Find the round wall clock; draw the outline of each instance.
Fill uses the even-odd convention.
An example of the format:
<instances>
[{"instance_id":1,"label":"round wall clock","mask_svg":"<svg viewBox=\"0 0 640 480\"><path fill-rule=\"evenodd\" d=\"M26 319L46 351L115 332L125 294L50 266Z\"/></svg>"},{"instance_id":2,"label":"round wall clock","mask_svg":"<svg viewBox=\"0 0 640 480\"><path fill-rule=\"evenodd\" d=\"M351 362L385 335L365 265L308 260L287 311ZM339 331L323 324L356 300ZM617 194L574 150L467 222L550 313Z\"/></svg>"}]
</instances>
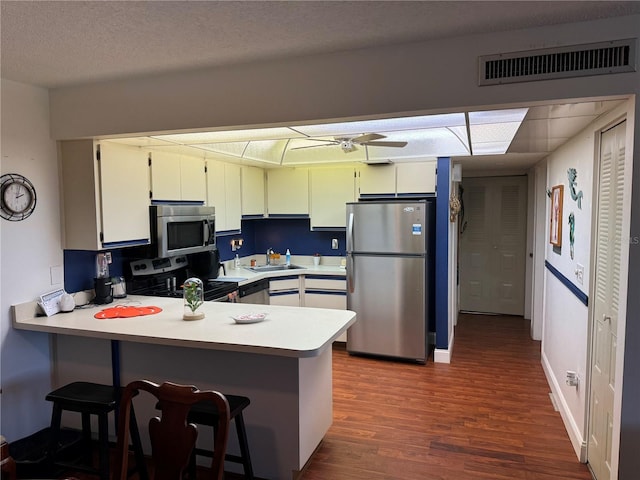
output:
<instances>
[{"instance_id":1,"label":"round wall clock","mask_svg":"<svg viewBox=\"0 0 640 480\"><path fill-rule=\"evenodd\" d=\"M19 174L5 174L0 177L0 215L5 219L12 221L18 221L26 219L34 211L36 204L36 192L32 183L25 177Z\"/></svg>"}]
</instances>

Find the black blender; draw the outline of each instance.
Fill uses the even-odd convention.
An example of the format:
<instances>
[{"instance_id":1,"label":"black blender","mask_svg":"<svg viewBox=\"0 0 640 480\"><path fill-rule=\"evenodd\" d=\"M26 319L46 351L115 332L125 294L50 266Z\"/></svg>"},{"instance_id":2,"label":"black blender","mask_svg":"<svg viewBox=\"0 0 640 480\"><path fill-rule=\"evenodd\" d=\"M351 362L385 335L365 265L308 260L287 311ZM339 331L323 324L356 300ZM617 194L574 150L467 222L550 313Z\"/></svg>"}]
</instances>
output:
<instances>
[{"instance_id":1,"label":"black blender","mask_svg":"<svg viewBox=\"0 0 640 480\"><path fill-rule=\"evenodd\" d=\"M113 302L112 289L112 281L109 273L109 269L107 255L106 253L98 253L96 257L96 277L94 280L95 297L92 303L99 304L107 304Z\"/></svg>"}]
</instances>

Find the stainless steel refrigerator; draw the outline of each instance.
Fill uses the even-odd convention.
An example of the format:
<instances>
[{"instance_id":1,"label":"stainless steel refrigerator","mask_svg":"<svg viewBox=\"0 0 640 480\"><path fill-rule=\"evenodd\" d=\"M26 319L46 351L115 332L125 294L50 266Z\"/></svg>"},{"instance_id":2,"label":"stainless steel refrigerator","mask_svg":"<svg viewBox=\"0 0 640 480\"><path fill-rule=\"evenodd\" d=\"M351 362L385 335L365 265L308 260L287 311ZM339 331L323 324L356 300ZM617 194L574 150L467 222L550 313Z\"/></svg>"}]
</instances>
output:
<instances>
[{"instance_id":1,"label":"stainless steel refrigerator","mask_svg":"<svg viewBox=\"0 0 640 480\"><path fill-rule=\"evenodd\" d=\"M375 355L410 360L425 363L429 353L428 337L430 320L435 326L433 290L434 286L435 208L434 199L410 201L366 201L347 204L347 308L356 312L358 321L348 330L347 347L348 353Z\"/></svg>"}]
</instances>

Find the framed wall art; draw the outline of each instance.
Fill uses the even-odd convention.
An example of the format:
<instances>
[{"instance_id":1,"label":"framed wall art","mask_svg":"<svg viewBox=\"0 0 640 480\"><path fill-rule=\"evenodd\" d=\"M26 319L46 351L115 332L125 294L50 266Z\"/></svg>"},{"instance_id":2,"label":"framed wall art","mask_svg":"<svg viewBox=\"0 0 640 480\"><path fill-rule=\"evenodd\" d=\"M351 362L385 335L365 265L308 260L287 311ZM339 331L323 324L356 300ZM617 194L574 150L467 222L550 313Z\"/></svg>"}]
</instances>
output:
<instances>
[{"instance_id":1,"label":"framed wall art","mask_svg":"<svg viewBox=\"0 0 640 480\"><path fill-rule=\"evenodd\" d=\"M558 185L551 188L551 203L550 226L550 243L557 247L561 247L562 241L562 225L563 195L564 185Z\"/></svg>"}]
</instances>

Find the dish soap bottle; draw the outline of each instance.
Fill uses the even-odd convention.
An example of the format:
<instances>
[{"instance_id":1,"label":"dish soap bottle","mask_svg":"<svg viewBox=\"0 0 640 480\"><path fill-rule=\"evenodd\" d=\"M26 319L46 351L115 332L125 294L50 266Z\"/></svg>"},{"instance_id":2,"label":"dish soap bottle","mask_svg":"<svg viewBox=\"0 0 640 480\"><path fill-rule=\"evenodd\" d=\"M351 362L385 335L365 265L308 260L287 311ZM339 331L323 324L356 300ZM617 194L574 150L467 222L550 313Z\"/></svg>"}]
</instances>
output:
<instances>
[{"instance_id":1,"label":"dish soap bottle","mask_svg":"<svg viewBox=\"0 0 640 480\"><path fill-rule=\"evenodd\" d=\"M291 262L291 256L290 251L291 250L287 249L285 254L286 260L286 266L290 266Z\"/></svg>"},{"instance_id":2,"label":"dish soap bottle","mask_svg":"<svg viewBox=\"0 0 640 480\"><path fill-rule=\"evenodd\" d=\"M235 255L234 264L234 269L239 269L240 267L240 262L238 254Z\"/></svg>"}]
</instances>

